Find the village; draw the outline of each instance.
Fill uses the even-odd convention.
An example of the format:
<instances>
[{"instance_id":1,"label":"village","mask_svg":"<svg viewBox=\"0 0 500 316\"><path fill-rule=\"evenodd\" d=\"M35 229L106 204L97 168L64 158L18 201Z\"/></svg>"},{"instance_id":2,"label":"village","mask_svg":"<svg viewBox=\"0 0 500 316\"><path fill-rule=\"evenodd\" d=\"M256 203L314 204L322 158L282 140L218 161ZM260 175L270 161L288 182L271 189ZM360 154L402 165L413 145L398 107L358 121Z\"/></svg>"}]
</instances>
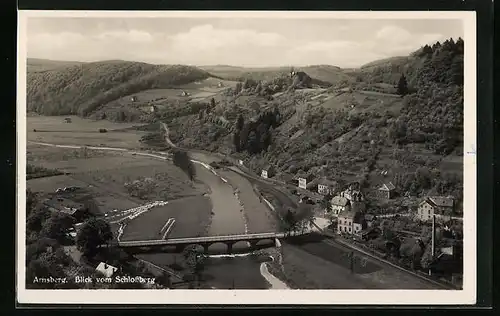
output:
<instances>
[{"instance_id":1,"label":"village","mask_svg":"<svg viewBox=\"0 0 500 316\"><path fill-rule=\"evenodd\" d=\"M313 206L316 219L326 219L329 224L324 233L367 251L372 254L414 271L429 275L449 276L450 282L454 283L461 279L463 250L462 245L462 218L457 211L457 202L453 196L437 196L431 195L420 198L411 198L406 194L401 195L391 181L384 182L373 190L368 198L357 182L342 186L338 182L322 177L306 176L298 174L285 184L296 186L289 191L299 197L299 202ZM261 178L269 179L276 175L273 166L268 166L261 171ZM385 205L400 202L399 207L392 207L383 212L376 205ZM418 262L424 255L429 257L425 265Z\"/></svg>"}]
</instances>

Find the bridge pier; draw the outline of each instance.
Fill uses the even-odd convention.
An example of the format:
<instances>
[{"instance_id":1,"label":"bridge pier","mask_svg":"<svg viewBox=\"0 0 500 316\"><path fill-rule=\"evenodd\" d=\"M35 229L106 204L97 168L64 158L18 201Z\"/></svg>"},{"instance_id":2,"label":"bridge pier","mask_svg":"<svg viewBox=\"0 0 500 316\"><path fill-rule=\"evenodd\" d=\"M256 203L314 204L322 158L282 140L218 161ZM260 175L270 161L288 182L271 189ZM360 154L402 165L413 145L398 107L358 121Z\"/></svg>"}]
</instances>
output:
<instances>
[{"instance_id":1,"label":"bridge pier","mask_svg":"<svg viewBox=\"0 0 500 316\"><path fill-rule=\"evenodd\" d=\"M232 254L232 252L233 244L235 243L229 242L227 244L226 242L227 248L227 252L228 254Z\"/></svg>"},{"instance_id":2,"label":"bridge pier","mask_svg":"<svg viewBox=\"0 0 500 316\"><path fill-rule=\"evenodd\" d=\"M259 241L253 240L251 241L249 241L250 246L250 250L255 250L257 245L257 242Z\"/></svg>"},{"instance_id":3,"label":"bridge pier","mask_svg":"<svg viewBox=\"0 0 500 316\"><path fill-rule=\"evenodd\" d=\"M210 244L202 244L201 246L203 247L205 255L206 254L208 254L208 252Z\"/></svg>"}]
</instances>

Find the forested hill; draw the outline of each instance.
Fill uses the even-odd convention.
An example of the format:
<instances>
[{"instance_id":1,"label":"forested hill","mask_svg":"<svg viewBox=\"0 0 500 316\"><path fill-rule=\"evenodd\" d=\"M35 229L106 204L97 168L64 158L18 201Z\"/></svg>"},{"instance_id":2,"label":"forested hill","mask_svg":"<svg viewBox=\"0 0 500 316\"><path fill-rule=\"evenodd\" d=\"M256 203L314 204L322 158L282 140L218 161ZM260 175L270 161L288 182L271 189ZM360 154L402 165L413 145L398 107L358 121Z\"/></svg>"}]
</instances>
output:
<instances>
[{"instance_id":1,"label":"forested hill","mask_svg":"<svg viewBox=\"0 0 500 316\"><path fill-rule=\"evenodd\" d=\"M163 88L169 88L207 78L211 75L205 71L195 67L179 65L154 65L145 63L122 61L102 61L61 67L41 72L28 69L27 78L27 110L36 112L45 115L60 115L75 114L86 116L102 105L124 96L148 89Z\"/></svg>"},{"instance_id":2,"label":"forested hill","mask_svg":"<svg viewBox=\"0 0 500 316\"><path fill-rule=\"evenodd\" d=\"M246 164L257 172L267 165L273 165L277 171L277 177L285 180L298 174L306 174L338 180L359 181L369 190L376 190L383 181L392 181L401 194L425 195L431 190L440 195L452 194L461 199L462 183L463 129L463 40L450 40L425 46L408 56L377 61L358 69L346 71L348 78L327 89L310 89L302 92L298 90L273 94L273 98L269 99L250 89L243 89L245 93L218 99L211 112L177 118L171 123L173 140L184 146L229 153L244 160ZM252 107L264 109L277 109L278 124L270 124L263 120L255 122ZM228 118L236 129L227 128L211 120L212 116ZM254 146L259 136L264 147Z\"/></svg>"}]
</instances>

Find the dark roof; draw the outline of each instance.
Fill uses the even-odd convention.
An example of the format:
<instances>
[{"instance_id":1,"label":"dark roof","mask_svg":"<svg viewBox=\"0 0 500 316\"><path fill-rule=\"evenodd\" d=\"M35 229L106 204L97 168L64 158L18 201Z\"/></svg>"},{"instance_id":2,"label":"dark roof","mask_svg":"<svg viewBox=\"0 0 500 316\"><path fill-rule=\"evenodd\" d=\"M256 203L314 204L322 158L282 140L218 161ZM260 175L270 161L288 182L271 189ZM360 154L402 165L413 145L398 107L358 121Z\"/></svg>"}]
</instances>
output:
<instances>
[{"instance_id":1,"label":"dark roof","mask_svg":"<svg viewBox=\"0 0 500 316\"><path fill-rule=\"evenodd\" d=\"M393 182L388 182L390 183L385 183L378 189L381 190L386 191L390 191L395 190L395 186L391 183Z\"/></svg>"},{"instance_id":2,"label":"dark roof","mask_svg":"<svg viewBox=\"0 0 500 316\"><path fill-rule=\"evenodd\" d=\"M426 202L432 205L432 206L443 207L453 207L454 203L454 202L453 198L449 197L441 197L436 196L432 197L428 197L419 204Z\"/></svg>"},{"instance_id":3,"label":"dark roof","mask_svg":"<svg viewBox=\"0 0 500 316\"><path fill-rule=\"evenodd\" d=\"M344 211L339 214L339 217L348 218L353 219L353 222L356 223L361 223L364 219L364 214L361 212L353 210L348 210L350 211Z\"/></svg>"},{"instance_id":4,"label":"dark roof","mask_svg":"<svg viewBox=\"0 0 500 316\"><path fill-rule=\"evenodd\" d=\"M269 171L269 170L273 170L274 168L274 167L270 165L266 165L262 170Z\"/></svg>"},{"instance_id":5,"label":"dark roof","mask_svg":"<svg viewBox=\"0 0 500 316\"><path fill-rule=\"evenodd\" d=\"M310 180L314 179L314 175L312 174L304 175L306 174L299 174L298 176L297 174L297 179L302 178L307 180L308 181L312 181Z\"/></svg>"},{"instance_id":6,"label":"dark roof","mask_svg":"<svg viewBox=\"0 0 500 316\"><path fill-rule=\"evenodd\" d=\"M339 184L335 181L330 180L325 177L321 177L323 178L318 179L317 184L320 184L330 186L336 186Z\"/></svg>"}]
</instances>

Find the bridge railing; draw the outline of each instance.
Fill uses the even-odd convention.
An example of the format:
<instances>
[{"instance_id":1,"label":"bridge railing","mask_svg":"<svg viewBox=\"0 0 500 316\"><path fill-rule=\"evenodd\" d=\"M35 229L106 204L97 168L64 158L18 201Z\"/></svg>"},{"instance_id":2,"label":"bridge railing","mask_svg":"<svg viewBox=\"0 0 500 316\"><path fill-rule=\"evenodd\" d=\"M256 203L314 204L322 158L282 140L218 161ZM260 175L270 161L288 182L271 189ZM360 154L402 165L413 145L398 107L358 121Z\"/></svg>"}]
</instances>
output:
<instances>
[{"instance_id":1,"label":"bridge railing","mask_svg":"<svg viewBox=\"0 0 500 316\"><path fill-rule=\"evenodd\" d=\"M174 238L163 240L148 240L128 241L124 241L118 242L118 245L138 245L164 245L182 243L211 242L238 240L245 241L243 240L266 238L281 238L285 235L282 233L260 233L256 234L236 235L223 235L200 237Z\"/></svg>"}]
</instances>

